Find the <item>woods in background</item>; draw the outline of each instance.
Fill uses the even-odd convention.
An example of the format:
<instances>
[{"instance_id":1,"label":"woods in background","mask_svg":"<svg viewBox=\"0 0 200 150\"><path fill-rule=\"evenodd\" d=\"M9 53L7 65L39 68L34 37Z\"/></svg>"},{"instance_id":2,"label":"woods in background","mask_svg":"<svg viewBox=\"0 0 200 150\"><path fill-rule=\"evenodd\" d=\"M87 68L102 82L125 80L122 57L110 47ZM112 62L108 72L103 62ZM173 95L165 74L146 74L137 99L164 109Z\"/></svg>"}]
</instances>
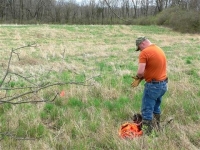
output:
<instances>
[{"instance_id":1,"label":"woods in background","mask_svg":"<svg viewBox=\"0 0 200 150\"><path fill-rule=\"evenodd\" d=\"M37 23L70 24L135 24L138 18L154 16L169 8L175 7L182 10L187 11L191 11L199 14L200 10L200 0L0 0L0 23L4 23L33 24ZM153 24L158 24L154 19ZM200 22L198 16L197 18L198 22Z\"/></svg>"}]
</instances>

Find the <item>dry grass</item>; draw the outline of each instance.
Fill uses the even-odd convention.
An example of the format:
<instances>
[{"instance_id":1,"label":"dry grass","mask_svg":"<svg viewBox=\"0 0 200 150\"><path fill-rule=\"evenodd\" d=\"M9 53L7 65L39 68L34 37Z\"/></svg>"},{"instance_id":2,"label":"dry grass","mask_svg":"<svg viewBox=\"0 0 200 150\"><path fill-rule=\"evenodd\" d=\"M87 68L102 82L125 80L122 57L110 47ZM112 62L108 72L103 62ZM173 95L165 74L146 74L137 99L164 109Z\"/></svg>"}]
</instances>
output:
<instances>
[{"instance_id":1,"label":"dry grass","mask_svg":"<svg viewBox=\"0 0 200 150\"><path fill-rule=\"evenodd\" d=\"M0 62L1 66L0 70L2 77L5 70L9 55L10 50L33 42L37 43L37 47L27 48L19 50L20 62L17 57L13 57L10 71L25 75L29 74L37 76L44 74L51 70L60 76L64 72L69 73L69 78L65 79L76 81L79 76L83 75L87 81L86 84L91 86L85 86L71 85L53 88L46 91L40 95L50 95L56 91L65 90L65 95L61 100L63 105L54 108L58 110L60 114L55 120L41 118L41 112L44 112L45 103L36 104L15 105L10 109L1 115L1 120L0 127L13 132L19 127L19 120L23 120L29 126L36 126L40 124L44 124L45 130L43 135L40 139L30 140L17 140L8 136L2 139L1 148L6 150L19 149L53 149L85 149L89 150L98 149L116 149L121 150L128 149L170 149L174 150L185 149L196 149L200 148L198 141L200 140L199 125L200 121L199 82L200 73L198 69L199 67L199 48L200 39L199 35L182 34L163 27L147 26L87 26L45 25L25 26L8 25L6 26L0 26ZM162 110L162 121L171 116L175 118L174 122L167 127L164 132L160 133L158 137L152 138L145 136L131 140L123 140L119 138L117 133L120 125L125 121L129 121L129 117L135 112L139 110L140 102L143 86L141 85L135 89L131 89L129 79L125 79L126 75L130 77L136 73L138 52L134 52L135 46L135 39L139 36L146 36L154 43L162 47L167 55L168 61L169 90L164 99ZM118 99L125 96L128 100L124 103ZM54 76L49 77L53 82L59 79ZM55 128L60 120L63 124L59 128ZM73 103L72 98L76 98L78 104ZM4 91L1 91L1 95L4 95Z\"/></svg>"}]
</instances>

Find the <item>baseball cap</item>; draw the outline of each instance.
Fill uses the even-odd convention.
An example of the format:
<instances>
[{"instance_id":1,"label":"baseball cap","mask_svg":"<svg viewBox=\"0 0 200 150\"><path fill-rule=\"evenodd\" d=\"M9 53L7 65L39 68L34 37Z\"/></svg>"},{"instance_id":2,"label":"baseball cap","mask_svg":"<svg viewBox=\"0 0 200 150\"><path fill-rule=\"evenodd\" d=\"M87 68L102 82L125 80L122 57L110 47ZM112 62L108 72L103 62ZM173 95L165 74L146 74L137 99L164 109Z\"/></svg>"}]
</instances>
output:
<instances>
[{"instance_id":1,"label":"baseball cap","mask_svg":"<svg viewBox=\"0 0 200 150\"><path fill-rule=\"evenodd\" d=\"M145 37L140 37L136 39L136 47L137 47L136 51L139 51L140 50L138 46L145 40L148 38Z\"/></svg>"}]
</instances>

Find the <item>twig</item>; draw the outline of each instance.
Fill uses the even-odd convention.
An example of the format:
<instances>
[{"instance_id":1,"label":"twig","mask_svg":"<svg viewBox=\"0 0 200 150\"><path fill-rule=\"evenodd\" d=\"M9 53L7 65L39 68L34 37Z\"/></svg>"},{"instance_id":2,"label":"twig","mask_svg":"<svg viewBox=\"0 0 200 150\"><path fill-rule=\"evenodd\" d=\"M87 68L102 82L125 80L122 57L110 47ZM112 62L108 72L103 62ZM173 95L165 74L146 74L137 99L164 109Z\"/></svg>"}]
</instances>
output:
<instances>
[{"instance_id":1,"label":"twig","mask_svg":"<svg viewBox=\"0 0 200 150\"><path fill-rule=\"evenodd\" d=\"M47 102L53 102L55 100L59 93L56 93L56 94L52 100L41 100L33 101L35 100L29 101L24 101L16 102L4 101L0 101L0 105L2 103L17 104L30 103L34 103Z\"/></svg>"},{"instance_id":2,"label":"twig","mask_svg":"<svg viewBox=\"0 0 200 150\"><path fill-rule=\"evenodd\" d=\"M6 100L0 100L0 104L6 103L15 104L26 103L30 103L35 102L33 103L38 102L48 102L43 100L41 101L32 101L24 102L26 101L22 102L10 102L21 97L28 95L32 93L36 93L40 91L49 87L60 85L71 84L81 85L86 86L91 86L89 85L85 85L84 82L79 82L81 83L75 82L67 82L63 83L59 82L57 83L56 83L45 85L41 87L29 87L32 89L36 88L35 90L31 90L27 92L14 96L13 96L10 98ZM55 99L57 95L56 95L53 100ZM8 90L7 88L6 90Z\"/></svg>"},{"instance_id":3,"label":"twig","mask_svg":"<svg viewBox=\"0 0 200 150\"><path fill-rule=\"evenodd\" d=\"M5 80L8 74L10 66L10 64L13 52L13 48L10 54L10 58L9 59L7 68L4 76L1 83L0 82L0 87L1 87Z\"/></svg>"},{"instance_id":4,"label":"twig","mask_svg":"<svg viewBox=\"0 0 200 150\"><path fill-rule=\"evenodd\" d=\"M0 86L1 88L9 72L10 65L13 54L13 53L18 55L18 59L19 57L19 55L14 51L27 47L34 47L32 46L36 44L34 43L32 44L31 44L24 46L14 49L11 50L10 55L8 62L7 68L4 76L0 83Z\"/></svg>"}]
</instances>

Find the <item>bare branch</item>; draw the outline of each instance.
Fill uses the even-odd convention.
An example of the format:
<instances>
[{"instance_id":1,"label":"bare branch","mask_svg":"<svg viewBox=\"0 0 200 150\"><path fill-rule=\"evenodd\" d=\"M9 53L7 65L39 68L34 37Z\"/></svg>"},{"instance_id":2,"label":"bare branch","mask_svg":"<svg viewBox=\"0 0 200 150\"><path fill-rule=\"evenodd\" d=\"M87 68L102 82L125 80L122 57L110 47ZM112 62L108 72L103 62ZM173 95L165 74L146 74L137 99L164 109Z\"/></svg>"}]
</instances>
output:
<instances>
[{"instance_id":1,"label":"bare branch","mask_svg":"<svg viewBox=\"0 0 200 150\"><path fill-rule=\"evenodd\" d=\"M13 104L17 104L30 103L35 103L48 102L52 102L56 99L59 94L60 93L56 93L56 94L52 100L39 100L33 101L35 100L27 101L22 101L16 102L4 101L0 101L0 103L6 103Z\"/></svg>"},{"instance_id":2,"label":"bare branch","mask_svg":"<svg viewBox=\"0 0 200 150\"><path fill-rule=\"evenodd\" d=\"M13 49L12 50L10 54L10 56L7 67L6 72L1 83L0 88L1 91L5 91L4 96L3 94L0 98L0 104L4 104L7 103L17 105L15 104L32 103L49 102L53 102L57 97L59 94L60 93L55 93L57 94L51 96L51 98L47 99L43 99L40 95L39 97L40 91L50 88L50 87L67 85L69 84L87 86L92 86L92 84L84 84L89 80L96 77L92 77L88 79L87 79L83 82L77 82L73 81L65 82L59 82L51 83L50 81L46 80L42 80L42 81L38 83L34 82L35 81L42 78L43 76L45 79L45 76L50 74L51 70L48 71L46 75L38 75L37 73L38 78L34 76L30 76L26 77L23 75L13 72L9 72L9 70L11 63L13 55L14 54L15 54L20 58L18 53L16 51L22 48L29 47L33 46L33 44L25 46L19 48ZM14 75L27 82L28 84L22 87L14 85L11 83L13 75ZM8 73L10 78L5 84L5 79L8 78ZM34 81L32 81L31 77L34 77ZM65 52L64 50L63 57Z\"/></svg>"},{"instance_id":3,"label":"bare branch","mask_svg":"<svg viewBox=\"0 0 200 150\"><path fill-rule=\"evenodd\" d=\"M59 86L69 84L73 84L86 86L90 86L92 85L87 85L83 83L85 82L67 82L61 83L63 82L56 82L58 83L48 84L44 85L40 87L29 87L30 89L30 91L26 92L23 93L15 96L11 96L10 98L6 97L4 97L8 100L0 100L0 104L7 103L14 104L29 103L47 102L47 101L49 102L54 101L58 94L56 94L56 95L53 99L49 101L50 100L31 101L25 101L21 102L23 101L17 102L10 102L12 101L27 95L34 93L36 93L44 89L54 86ZM5 90L11 90L7 88L8 89L2 89ZM32 90L33 89L35 90Z\"/></svg>"},{"instance_id":4,"label":"bare branch","mask_svg":"<svg viewBox=\"0 0 200 150\"><path fill-rule=\"evenodd\" d=\"M10 54L10 58L9 59L7 68L4 76L0 84L0 88L1 87L5 80L8 74L10 66L12 56L13 52L13 49Z\"/></svg>"},{"instance_id":5,"label":"bare branch","mask_svg":"<svg viewBox=\"0 0 200 150\"><path fill-rule=\"evenodd\" d=\"M1 81L0 86L1 88L9 72L10 65L13 54L13 53L18 55L18 59L19 57L19 55L14 51L16 51L23 48L28 47L35 47L35 43L31 44L29 44L25 46L24 46L14 49L11 50L9 59L6 71L5 70L5 74L2 80Z\"/></svg>"},{"instance_id":6,"label":"bare branch","mask_svg":"<svg viewBox=\"0 0 200 150\"><path fill-rule=\"evenodd\" d=\"M15 73L8 72L10 73L8 74L12 74L20 77L21 78L22 78L28 82L32 84L37 85L29 80L27 79L33 76L27 77L25 77L19 74Z\"/></svg>"}]
</instances>

